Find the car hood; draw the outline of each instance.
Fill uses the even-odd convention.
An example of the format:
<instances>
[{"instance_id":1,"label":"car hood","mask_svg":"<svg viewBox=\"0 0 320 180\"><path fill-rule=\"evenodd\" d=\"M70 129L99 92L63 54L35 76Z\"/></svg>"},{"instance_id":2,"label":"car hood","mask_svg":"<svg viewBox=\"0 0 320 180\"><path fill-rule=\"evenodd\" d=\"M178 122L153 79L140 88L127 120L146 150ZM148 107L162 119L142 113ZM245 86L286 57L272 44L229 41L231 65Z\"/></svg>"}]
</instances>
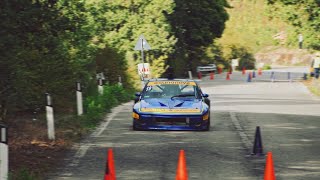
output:
<instances>
[{"instance_id":1,"label":"car hood","mask_svg":"<svg viewBox=\"0 0 320 180\"><path fill-rule=\"evenodd\" d=\"M160 112L167 113L165 112L172 113L200 113L202 112L203 104L201 99L188 99L176 98L170 99L172 98L167 98L159 99L153 98L151 99L145 99L140 101L140 110L143 112Z\"/></svg>"}]
</instances>

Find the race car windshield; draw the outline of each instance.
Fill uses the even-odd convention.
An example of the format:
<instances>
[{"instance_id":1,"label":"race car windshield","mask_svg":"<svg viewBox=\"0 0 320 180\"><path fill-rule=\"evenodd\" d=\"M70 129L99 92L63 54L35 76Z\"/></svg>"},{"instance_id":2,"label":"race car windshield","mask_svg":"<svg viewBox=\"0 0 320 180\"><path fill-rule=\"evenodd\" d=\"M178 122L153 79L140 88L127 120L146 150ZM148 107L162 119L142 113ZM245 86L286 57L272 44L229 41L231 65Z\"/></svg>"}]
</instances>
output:
<instances>
[{"instance_id":1,"label":"race car windshield","mask_svg":"<svg viewBox=\"0 0 320 180\"><path fill-rule=\"evenodd\" d=\"M197 86L196 86L193 84L173 83L172 84L168 83L167 84L163 83L164 84L158 83L149 83L144 90L142 97L145 99L152 98L172 98L176 97L187 98L197 98L198 96Z\"/></svg>"}]
</instances>

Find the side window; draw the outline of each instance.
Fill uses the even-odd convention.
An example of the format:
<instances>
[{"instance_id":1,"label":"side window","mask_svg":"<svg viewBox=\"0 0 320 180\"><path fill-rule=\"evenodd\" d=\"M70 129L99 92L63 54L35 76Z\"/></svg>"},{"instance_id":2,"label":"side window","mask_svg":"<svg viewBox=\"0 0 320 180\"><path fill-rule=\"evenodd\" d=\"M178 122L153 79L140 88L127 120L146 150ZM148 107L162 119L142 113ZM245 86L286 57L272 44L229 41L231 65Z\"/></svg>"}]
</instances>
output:
<instances>
[{"instance_id":1,"label":"side window","mask_svg":"<svg viewBox=\"0 0 320 180\"><path fill-rule=\"evenodd\" d=\"M195 91L194 86L184 86L186 87L182 87L181 93L184 94L195 94Z\"/></svg>"},{"instance_id":2,"label":"side window","mask_svg":"<svg viewBox=\"0 0 320 180\"><path fill-rule=\"evenodd\" d=\"M203 94L201 89L199 88L201 87L196 87L195 85L197 96L197 98L202 98L202 94Z\"/></svg>"}]
</instances>

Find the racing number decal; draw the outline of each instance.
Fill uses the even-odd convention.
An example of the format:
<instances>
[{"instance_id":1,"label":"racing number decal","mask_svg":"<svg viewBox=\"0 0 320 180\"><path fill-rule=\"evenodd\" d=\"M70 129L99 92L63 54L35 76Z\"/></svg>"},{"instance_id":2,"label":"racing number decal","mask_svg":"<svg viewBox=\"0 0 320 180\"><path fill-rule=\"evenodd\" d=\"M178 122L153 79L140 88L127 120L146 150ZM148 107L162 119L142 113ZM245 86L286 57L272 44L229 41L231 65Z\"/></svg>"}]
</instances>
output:
<instances>
[{"instance_id":1,"label":"racing number decal","mask_svg":"<svg viewBox=\"0 0 320 180\"><path fill-rule=\"evenodd\" d=\"M153 87L151 86L147 86L146 89L146 91L151 91Z\"/></svg>"}]
</instances>

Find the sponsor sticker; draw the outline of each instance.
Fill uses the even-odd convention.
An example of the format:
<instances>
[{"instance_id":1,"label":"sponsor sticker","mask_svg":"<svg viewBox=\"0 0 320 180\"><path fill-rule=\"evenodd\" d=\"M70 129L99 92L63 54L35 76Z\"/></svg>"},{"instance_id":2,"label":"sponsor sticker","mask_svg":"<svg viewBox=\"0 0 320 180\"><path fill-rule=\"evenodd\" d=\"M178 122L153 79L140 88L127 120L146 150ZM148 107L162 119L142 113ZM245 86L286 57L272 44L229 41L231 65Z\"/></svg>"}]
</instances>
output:
<instances>
[{"instance_id":1,"label":"sponsor sticker","mask_svg":"<svg viewBox=\"0 0 320 180\"><path fill-rule=\"evenodd\" d=\"M200 109L170 109L154 108L141 108L141 112L152 112L167 113L199 113L201 112Z\"/></svg>"},{"instance_id":2,"label":"sponsor sticker","mask_svg":"<svg viewBox=\"0 0 320 180\"><path fill-rule=\"evenodd\" d=\"M196 86L196 83L194 82L176 81L158 81L156 82L150 82L149 81L148 86L160 85L162 84L166 84L181 85L187 85Z\"/></svg>"}]
</instances>

